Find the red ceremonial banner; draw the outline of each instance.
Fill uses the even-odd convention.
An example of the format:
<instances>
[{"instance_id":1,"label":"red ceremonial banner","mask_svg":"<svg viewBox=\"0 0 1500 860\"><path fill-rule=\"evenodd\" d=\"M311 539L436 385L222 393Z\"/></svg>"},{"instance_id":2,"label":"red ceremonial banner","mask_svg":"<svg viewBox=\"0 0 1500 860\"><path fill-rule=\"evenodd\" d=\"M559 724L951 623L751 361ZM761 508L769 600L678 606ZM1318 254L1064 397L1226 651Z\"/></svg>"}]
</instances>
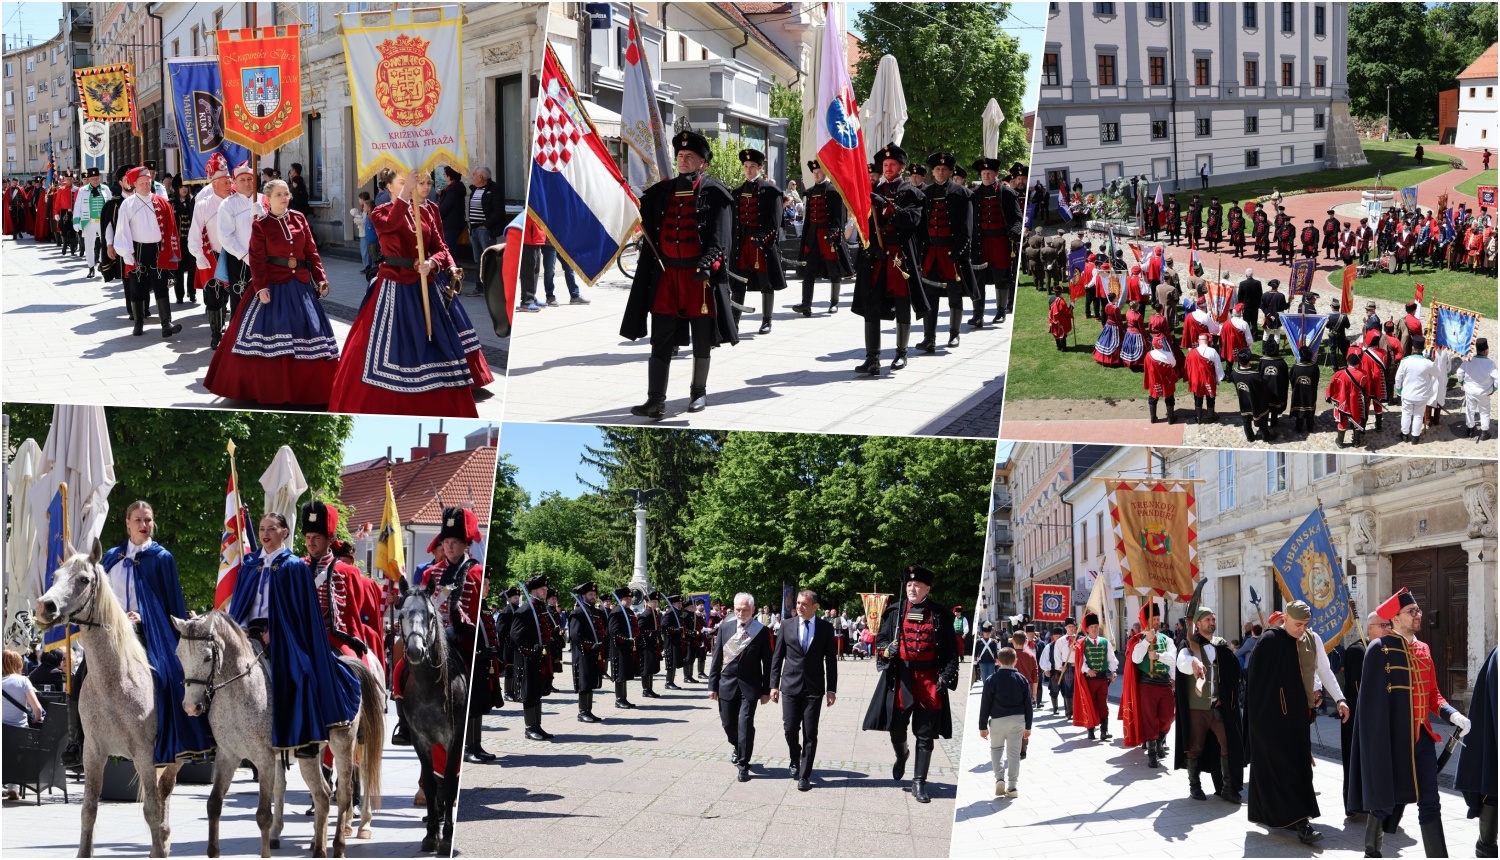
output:
<instances>
[{"instance_id":1,"label":"red ceremonial banner","mask_svg":"<svg viewBox=\"0 0 1500 860\"><path fill-rule=\"evenodd\" d=\"M1351 264L1343 269L1341 286L1342 286L1340 310L1347 314L1352 311L1353 293L1353 286L1357 277L1358 264Z\"/></svg>"},{"instance_id":2,"label":"red ceremonial banner","mask_svg":"<svg viewBox=\"0 0 1500 860\"><path fill-rule=\"evenodd\" d=\"M1071 589L1068 585L1035 585L1034 590L1034 619L1038 621L1051 622L1061 622L1066 619L1070 603Z\"/></svg>"},{"instance_id":3,"label":"red ceremonial banner","mask_svg":"<svg viewBox=\"0 0 1500 860\"><path fill-rule=\"evenodd\" d=\"M1415 286L1415 302L1419 304L1422 302L1425 289L1425 285L1419 282Z\"/></svg>"},{"instance_id":4,"label":"red ceremonial banner","mask_svg":"<svg viewBox=\"0 0 1500 860\"><path fill-rule=\"evenodd\" d=\"M268 155L282 145L303 134L300 50L297 24L281 28L222 30L217 32L219 59L224 99L224 137L245 147L258 156Z\"/></svg>"},{"instance_id":5,"label":"red ceremonial banner","mask_svg":"<svg viewBox=\"0 0 1500 860\"><path fill-rule=\"evenodd\" d=\"M1488 207L1496 205L1497 199L1497 186L1487 185L1481 185L1477 187L1477 198L1480 204Z\"/></svg>"}]
</instances>

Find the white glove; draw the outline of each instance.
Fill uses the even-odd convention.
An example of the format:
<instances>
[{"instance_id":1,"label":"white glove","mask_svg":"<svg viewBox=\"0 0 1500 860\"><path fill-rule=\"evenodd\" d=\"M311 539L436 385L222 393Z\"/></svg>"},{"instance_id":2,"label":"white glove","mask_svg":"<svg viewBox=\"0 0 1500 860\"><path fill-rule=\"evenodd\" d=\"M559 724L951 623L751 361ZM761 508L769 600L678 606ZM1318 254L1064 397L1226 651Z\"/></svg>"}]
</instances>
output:
<instances>
[{"instance_id":1,"label":"white glove","mask_svg":"<svg viewBox=\"0 0 1500 860\"><path fill-rule=\"evenodd\" d=\"M1471 728L1471 721L1464 715L1455 711L1449 718L1450 724L1457 728L1459 737L1463 737L1467 735Z\"/></svg>"}]
</instances>

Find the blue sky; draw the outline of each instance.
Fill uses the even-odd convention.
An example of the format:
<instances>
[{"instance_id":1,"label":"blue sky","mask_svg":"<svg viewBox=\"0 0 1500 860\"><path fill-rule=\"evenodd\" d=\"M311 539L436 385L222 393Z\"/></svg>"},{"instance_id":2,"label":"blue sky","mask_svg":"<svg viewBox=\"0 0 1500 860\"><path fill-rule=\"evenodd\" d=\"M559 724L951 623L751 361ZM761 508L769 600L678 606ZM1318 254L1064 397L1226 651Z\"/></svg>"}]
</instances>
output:
<instances>
[{"instance_id":1,"label":"blue sky","mask_svg":"<svg viewBox=\"0 0 1500 860\"><path fill-rule=\"evenodd\" d=\"M59 33L58 22L62 15L62 4L57 2L7 2L0 5L0 29L6 37L6 47L8 51L12 38L31 36L36 43L44 42Z\"/></svg>"},{"instance_id":2,"label":"blue sky","mask_svg":"<svg viewBox=\"0 0 1500 860\"><path fill-rule=\"evenodd\" d=\"M411 446L426 443L427 433L438 432L440 419L382 416L355 416L353 432L345 445L343 460L345 464L377 458L385 455L388 445L394 456L409 458ZM443 429L448 435L448 449L452 451L462 448L464 436L492 421L442 419ZM420 444L418 431L419 425L421 429Z\"/></svg>"},{"instance_id":3,"label":"blue sky","mask_svg":"<svg viewBox=\"0 0 1500 860\"><path fill-rule=\"evenodd\" d=\"M596 469L581 462L580 457L586 446L597 446L603 441L599 428L589 425L561 424L538 424L507 422L502 427L500 446L502 454L509 454L511 463L517 467L516 480L534 502L545 491L556 491L568 497L575 497L587 491L577 476L581 475L591 482L598 483L602 480Z\"/></svg>"}]
</instances>

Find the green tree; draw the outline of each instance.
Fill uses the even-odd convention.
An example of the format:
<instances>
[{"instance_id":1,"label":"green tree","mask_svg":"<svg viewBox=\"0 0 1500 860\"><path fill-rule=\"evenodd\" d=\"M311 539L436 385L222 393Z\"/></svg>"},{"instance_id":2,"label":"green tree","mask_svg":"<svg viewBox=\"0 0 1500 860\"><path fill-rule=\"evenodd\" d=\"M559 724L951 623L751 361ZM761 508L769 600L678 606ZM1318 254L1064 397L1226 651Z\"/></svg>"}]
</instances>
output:
<instances>
[{"instance_id":1,"label":"green tree","mask_svg":"<svg viewBox=\"0 0 1500 860\"><path fill-rule=\"evenodd\" d=\"M790 88L773 79L770 95L770 116L787 119L786 140L787 179L796 181L803 185L802 166L800 159L801 146L802 96L800 88Z\"/></svg>"},{"instance_id":2,"label":"green tree","mask_svg":"<svg viewBox=\"0 0 1500 860\"><path fill-rule=\"evenodd\" d=\"M727 434L722 431L620 427L600 427L604 442L598 447L587 447L581 459L603 475L603 484L590 486L596 539L604 549L602 568L612 575L621 571L628 582L634 556L634 525L630 501L623 490L659 488L666 492L648 503L648 564L653 584L664 590L676 590L686 569L687 541L680 533L680 525L690 517L690 498L712 475Z\"/></svg>"},{"instance_id":3,"label":"green tree","mask_svg":"<svg viewBox=\"0 0 1500 860\"><path fill-rule=\"evenodd\" d=\"M550 586L559 592L559 604L566 608L572 608L572 598L569 592L576 584L598 578L594 565L586 558L571 548L561 548L544 543L534 543L515 550L509 559L509 579L503 581L493 593L497 595L510 586L540 574L548 576ZM614 587L628 581L628 576Z\"/></svg>"},{"instance_id":4,"label":"green tree","mask_svg":"<svg viewBox=\"0 0 1500 860\"><path fill-rule=\"evenodd\" d=\"M590 564L602 568L607 566L610 559L610 548L597 528L602 512L594 497L568 498L555 491L548 491L516 518L515 531L517 542L526 546L545 544L570 550L589 560Z\"/></svg>"},{"instance_id":5,"label":"green tree","mask_svg":"<svg viewBox=\"0 0 1500 860\"><path fill-rule=\"evenodd\" d=\"M1428 41L1432 51L1431 57L1422 65L1426 68L1436 90L1440 92L1457 86L1455 78L1478 58L1497 39L1497 6L1493 3L1456 2L1437 4L1427 9Z\"/></svg>"},{"instance_id":6,"label":"green tree","mask_svg":"<svg viewBox=\"0 0 1500 860\"><path fill-rule=\"evenodd\" d=\"M739 159L739 152L744 146L742 139L737 136L724 134L707 138L712 158L705 168L705 173L719 180L732 190L746 180Z\"/></svg>"},{"instance_id":7,"label":"green tree","mask_svg":"<svg viewBox=\"0 0 1500 860\"><path fill-rule=\"evenodd\" d=\"M176 557L187 606L201 609L211 605L217 576L225 492L229 470L226 443L234 440L240 491L253 516L264 510L265 494L257 479L282 445L290 445L311 488L303 502L315 497L334 502L341 488L342 451L354 425L352 417L321 414L109 407L106 416L115 464L116 484L110 493L111 511L101 541L107 546L124 541L124 507L140 498L151 502L157 526L157 539ZM52 406L6 403L5 410L12 417L11 439L44 441L52 418Z\"/></svg>"},{"instance_id":8,"label":"green tree","mask_svg":"<svg viewBox=\"0 0 1500 860\"><path fill-rule=\"evenodd\" d=\"M852 82L861 105L869 95L881 57L887 53L897 59L910 112L902 145L915 161L943 148L955 153L965 165L982 155L982 112L990 99L995 97L1005 115L998 154L1001 162L1025 161L1030 157L1022 122L1029 58L1020 52L1018 41L1002 29L1010 4L991 2L872 3L858 13L856 29L865 38ZM865 141L872 152L888 141Z\"/></svg>"},{"instance_id":9,"label":"green tree","mask_svg":"<svg viewBox=\"0 0 1500 860\"><path fill-rule=\"evenodd\" d=\"M1388 85L1392 132L1406 132L1416 136L1431 136L1436 128L1436 102L1438 87L1425 60L1432 57L1431 40L1423 6L1417 3L1362 3L1352 5L1349 10L1348 75L1351 114L1369 119L1385 116ZM1413 58L1424 58L1423 62L1414 62Z\"/></svg>"}]
</instances>

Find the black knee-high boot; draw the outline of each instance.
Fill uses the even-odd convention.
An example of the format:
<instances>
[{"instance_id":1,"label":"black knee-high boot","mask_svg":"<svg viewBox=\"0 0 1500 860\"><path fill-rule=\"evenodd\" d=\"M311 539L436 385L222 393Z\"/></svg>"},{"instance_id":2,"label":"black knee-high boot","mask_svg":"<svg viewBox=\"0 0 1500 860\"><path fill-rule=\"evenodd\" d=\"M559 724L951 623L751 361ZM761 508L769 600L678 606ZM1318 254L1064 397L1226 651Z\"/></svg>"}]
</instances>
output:
<instances>
[{"instance_id":1,"label":"black knee-high boot","mask_svg":"<svg viewBox=\"0 0 1500 860\"><path fill-rule=\"evenodd\" d=\"M918 739L915 754L912 794L915 801L922 804L930 803L930 798L926 790L926 782L932 753L931 740Z\"/></svg>"},{"instance_id":2,"label":"black knee-high boot","mask_svg":"<svg viewBox=\"0 0 1500 860\"><path fill-rule=\"evenodd\" d=\"M856 373L878 376L880 372L879 354L880 350L880 331L881 321L878 315L872 312L864 317L864 330L865 362L855 368Z\"/></svg>"},{"instance_id":3,"label":"black knee-high boot","mask_svg":"<svg viewBox=\"0 0 1500 860\"><path fill-rule=\"evenodd\" d=\"M836 313L838 309L841 290L841 279L835 278L831 280L829 310L830 315Z\"/></svg>"},{"instance_id":4,"label":"black knee-high boot","mask_svg":"<svg viewBox=\"0 0 1500 860\"><path fill-rule=\"evenodd\" d=\"M812 316L812 298L816 279L809 277L802 280L802 299L801 303L792 307L793 311L807 317Z\"/></svg>"},{"instance_id":5,"label":"black knee-high boot","mask_svg":"<svg viewBox=\"0 0 1500 860\"><path fill-rule=\"evenodd\" d=\"M690 389L690 401L687 411L691 413L703 411L707 407L706 388L711 360L708 356L700 357L694 356ZM764 324L769 327L769 321Z\"/></svg>"},{"instance_id":6,"label":"black knee-high boot","mask_svg":"<svg viewBox=\"0 0 1500 860\"><path fill-rule=\"evenodd\" d=\"M891 370L899 370L907 366L907 358L909 339L911 331L911 323L898 321L897 324L895 357L891 366Z\"/></svg>"},{"instance_id":7,"label":"black knee-high boot","mask_svg":"<svg viewBox=\"0 0 1500 860\"><path fill-rule=\"evenodd\" d=\"M774 299L774 292L770 291L761 291L762 311L762 322L758 332L760 334L768 334L771 330Z\"/></svg>"}]
</instances>

